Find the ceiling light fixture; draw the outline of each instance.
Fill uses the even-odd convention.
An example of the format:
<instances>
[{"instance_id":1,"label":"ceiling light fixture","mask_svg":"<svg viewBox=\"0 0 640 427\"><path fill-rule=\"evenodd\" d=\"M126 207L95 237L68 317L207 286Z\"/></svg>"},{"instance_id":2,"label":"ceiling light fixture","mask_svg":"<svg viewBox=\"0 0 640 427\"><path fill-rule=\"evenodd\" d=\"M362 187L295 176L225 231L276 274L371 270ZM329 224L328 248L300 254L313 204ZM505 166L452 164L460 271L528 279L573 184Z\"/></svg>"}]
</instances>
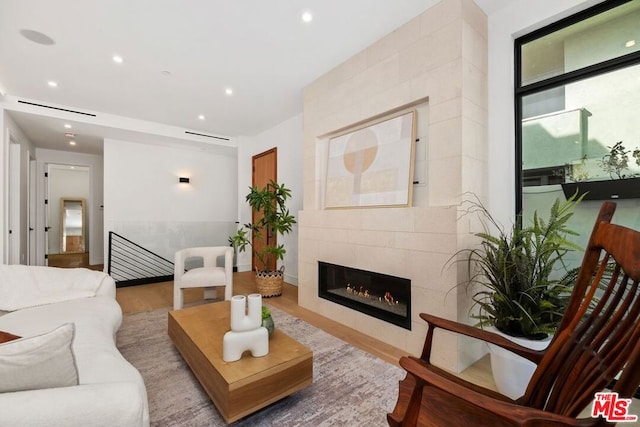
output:
<instances>
[{"instance_id":1,"label":"ceiling light fixture","mask_svg":"<svg viewBox=\"0 0 640 427\"><path fill-rule=\"evenodd\" d=\"M58 86L57 82L53 81L48 81L48 83L47 83L50 87L54 87L54 88Z\"/></svg>"},{"instance_id":2,"label":"ceiling light fixture","mask_svg":"<svg viewBox=\"0 0 640 427\"><path fill-rule=\"evenodd\" d=\"M76 142L72 140L73 141L69 141L69 145L74 146L76 146Z\"/></svg>"},{"instance_id":3,"label":"ceiling light fixture","mask_svg":"<svg viewBox=\"0 0 640 427\"><path fill-rule=\"evenodd\" d=\"M119 64L123 63L123 57L122 57L118 55L114 55L112 58L114 62Z\"/></svg>"},{"instance_id":4,"label":"ceiling light fixture","mask_svg":"<svg viewBox=\"0 0 640 427\"><path fill-rule=\"evenodd\" d=\"M225 90L225 94L229 96L233 95L233 89L231 88L226 88Z\"/></svg>"},{"instance_id":5,"label":"ceiling light fixture","mask_svg":"<svg viewBox=\"0 0 640 427\"><path fill-rule=\"evenodd\" d=\"M64 128L69 129L70 129L73 127L69 124L64 124Z\"/></svg>"},{"instance_id":6,"label":"ceiling light fixture","mask_svg":"<svg viewBox=\"0 0 640 427\"><path fill-rule=\"evenodd\" d=\"M302 21L306 23L310 23L313 19L313 16L311 12L307 11L306 11L302 13L301 17Z\"/></svg>"},{"instance_id":7,"label":"ceiling light fixture","mask_svg":"<svg viewBox=\"0 0 640 427\"><path fill-rule=\"evenodd\" d=\"M205 116L201 114L199 116L198 114L198 119L201 120L205 120Z\"/></svg>"},{"instance_id":8,"label":"ceiling light fixture","mask_svg":"<svg viewBox=\"0 0 640 427\"><path fill-rule=\"evenodd\" d=\"M636 40L630 40L625 43L625 47L629 48L635 46L636 42Z\"/></svg>"},{"instance_id":9,"label":"ceiling light fixture","mask_svg":"<svg viewBox=\"0 0 640 427\"><path fill-rule=\"evenodd\" d=\"M70 132L68 132L64 134L66 137L73 138L75 137L75 134Z\"/></svg>"}]
</instances>

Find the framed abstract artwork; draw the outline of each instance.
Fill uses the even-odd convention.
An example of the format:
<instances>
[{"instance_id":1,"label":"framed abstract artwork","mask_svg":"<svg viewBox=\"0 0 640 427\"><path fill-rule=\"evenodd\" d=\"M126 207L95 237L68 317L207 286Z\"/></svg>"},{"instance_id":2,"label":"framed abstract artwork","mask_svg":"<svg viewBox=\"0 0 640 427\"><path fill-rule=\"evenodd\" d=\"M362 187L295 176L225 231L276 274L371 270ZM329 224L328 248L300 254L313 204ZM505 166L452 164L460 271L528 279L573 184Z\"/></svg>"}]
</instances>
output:
<instances>
[{"instance_id":1,"label":"framed abstract artwork","mask_svg":"<svg viewBox=\"0 0 640 427\"><path fill-rule=\"evenodd\" d=\"M325 208L388 207L411 206L414 156L415 126L415 110L383 119L361 128L330 138L329 145L325 192Z\"/></svg>"}]
</instances>

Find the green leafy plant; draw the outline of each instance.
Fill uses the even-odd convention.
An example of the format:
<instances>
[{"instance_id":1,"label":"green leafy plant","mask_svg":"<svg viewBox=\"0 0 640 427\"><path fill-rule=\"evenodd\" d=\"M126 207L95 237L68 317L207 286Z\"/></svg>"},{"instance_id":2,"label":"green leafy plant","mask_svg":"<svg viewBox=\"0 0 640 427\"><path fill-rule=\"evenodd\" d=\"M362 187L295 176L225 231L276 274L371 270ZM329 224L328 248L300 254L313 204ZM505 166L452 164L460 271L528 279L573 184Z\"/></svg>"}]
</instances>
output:
<instances>
[{"instance_id":1,"label":"green leafy plant","mask_svg":"<svg viewBox=\"0 0 640 427\"><path fill-rule=\"evenodd\" d=\"M630 173L628 172L629 162L629 154L631 151L624 146L622 140L609 147L609 153L605 154L599 162L602 169L609 174L612 179L622 179L636 176L636 174ZM637 148L633 151L632 156L635 160L636 164L640 167L640 149Z\"/></svg>"},{"instance_id":2,"label":"green leafy plant","mask_svg":"<svg viewBox=\"0 0 640 427\"><path fill-rule=\"evenodd\" d=\"M577 203L582 200L575 195L564 202L557 201L552 205L548 219L543 219L535 211L531 225L525 227L517 223L522 221L521 214L508 233L503 229L476 197L467 211L481 215L485 231L475 235L481 239L480 247L459 252L465 255L470 277L469 287L475 290L473 296L472 317L478 320L478 326L490 325L509 335L538 339L554 332L565 310L578 269L568 269L562 259L569 251L581 249L565 237L578 234L568 228L567 224ZM489 227L498 231L493 234L489 231Z\"/></svg>"},{"instance_id":3,"label":"green leafy plant","mask_svg":"<svg viewBox=\"0 0 640 427\"><path fill-rule=\"evenodd\" d=\"M271 317L271 313L269 308L263 305L262 308L262 318L263 320L268 318Z\"/></svg>"},{"instance_id":4,"label":"green leafy plant","mask_svg":"<svg viewBox=\"0 0 640 427\"><path fill-rule=\"evenodd\" d=\"M248 223L238 230L235 235L229 237L229 242L242 253L248 246L252 247L254 255L262 267L261 271L268 271L277 260L283 260L286 252L283 244L275 244L273 237L278 234L282 235L290 233L296 221L286 206L287 201L291 196L291 191L283 184L279 184L272 180L262 189L255 186L250 187L250 192L246 195L246 200L254 212L258 214L258 220L254 223ZM263 246L257 251L251 239L252 232L254 240L265 242Z\"/></svg>"}]
</instances>

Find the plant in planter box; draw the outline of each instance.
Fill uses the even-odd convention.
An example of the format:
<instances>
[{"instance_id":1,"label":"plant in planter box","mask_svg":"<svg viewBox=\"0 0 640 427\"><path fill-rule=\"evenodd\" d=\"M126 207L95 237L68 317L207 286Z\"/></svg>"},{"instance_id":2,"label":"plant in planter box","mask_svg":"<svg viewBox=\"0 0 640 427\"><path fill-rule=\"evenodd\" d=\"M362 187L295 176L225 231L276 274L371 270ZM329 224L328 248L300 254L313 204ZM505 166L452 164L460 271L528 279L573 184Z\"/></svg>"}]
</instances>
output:
<instances>
[{"instance_id":1,"label":"plant in planter box","mask_svg":"<svg viewBox=\"0 0 640 427\"><path fill-rule=\"evenodd\" d=\"M253 223L247 223L229 238L229 242L242 253L249 245L261 268L256 268L256 281L259 293L266 297L281 295L284 267L276 270L275 266L277 261L282 261L286 252L283 244L277 244L275 238L278 234L283 235L288 234L296 222L295 218L290 213L286 205L287 200L291 197L291 191L282 184L278 184L272 180L262 189L255 186L250 187L250 191L245 198L259 219ZM252 242L250 237L252 233L255 240Z\"/></svg>"},{"instance_id":2,"label":"plant in planter box","mask_svg":"<svg viewBox=\"0 0 640 427\"><path fill-rule=\"evenodd\" d=\"M604 171L609 174L612 179L623 179L637 176L637 174L628 173L629 161L628 155L632 152L626 149L621 140L610 147L606 147L610 149L609 153L603 156L599 163L599 164ZM640 166L640 149L636 148L632 154L637 165Z\"/></svg>"},{"instance_id":3,"label":"plant in planter box","mask_svg":"<svg viewBox=\"0 0 640 427\"><path fill-rule=\"evenodd\" d=\"M548 219L543 219L535 211L531 225L524 226L516 223L508 231L504 230L479 201L472 201L468 212L479 213L483 219L485 231L475 235L480 238L480 247L464 250L458 253L465 255L470 277L467 289L474 289L473 297L472 318L478 319L478 326L492 326L507 336L541 340L554 332L564 313L578 269L568 269L562 259L570 251L581 248L567 240L567 235L578 235L566 226L576 205L581 199L574 195L564 202L557 200L551 207ZM520 397L522 385L509 383L518 375L512 371L523 369L511 367L513 356L495 358L492 348L492 366L498 389L503 393L515 398ZM527 362L523 364L529 372L525 373L522 382L525 386L536 365ZM521 345L528 345L519 340L513 339ZM511 370L502 374L501 368ZM491 233L490 227L496 231ZM520 215L518 221L523 221Z\"/></svg>"},{"instance_id":4,"label":"plant in planter box","mask_svg":"<svg viewBox=\"0 0 640 427\"><path fill-rule=\"evenodd\" d=\"M640 197L640 174L631 171L629 165L633 158L636 165L640 167L640 148L636 148L632 151L624 146L622 140L609 147L609 151L596 162L600 167L611 179L587 180L588 176L581 177L580 173L587 157L583 157L581 164L569 165L565 168L568 172L568 182L562 183L562 188L567 198L576 191L585 195L585 200L627 199Z\"/></svg>"}]
</instances>

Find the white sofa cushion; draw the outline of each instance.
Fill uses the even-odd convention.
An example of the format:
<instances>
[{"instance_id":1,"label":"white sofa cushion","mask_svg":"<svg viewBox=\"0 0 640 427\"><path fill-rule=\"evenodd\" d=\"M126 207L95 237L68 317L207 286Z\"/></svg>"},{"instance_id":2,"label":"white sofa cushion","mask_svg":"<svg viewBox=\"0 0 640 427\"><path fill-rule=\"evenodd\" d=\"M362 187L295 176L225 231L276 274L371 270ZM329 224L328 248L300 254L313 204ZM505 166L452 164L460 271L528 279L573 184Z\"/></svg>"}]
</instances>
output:
<instances>
[{"instance_id":1,"label":"white sofa cushion","mask_svg":"<svg viewBox=\"0 0 640 427\"><path fill-rule=\"evenodd\" d=\"M213 286L220 285L218 286L226 285L226 280L225 269L221 267L201 267L192 269L184 273L180 280L180 287L183 288L194 287Z\"/></svg>"},{"instance_id":2,"label":"white sofa cushion","mask_svg":"<svg viewBox=\"0 0 640 427\"><path fill-rule=\"evenodd\" d=\"M99 293L103 283L112 282L112 278L105 273L82 268L71 269L35 266L11 265L0 265L0 311L13 311L29 307L60 302L72 299L91 297L95 296ZM112 291L115 298L115 287ZM111 288L109 285L104 288Z\"/></svg>"},{"instance_id":3,"label":"white sofa cushion","mask_svg":"<svg viewBox=\"0 0 640 427\"><path fill-rule=\"evenodd\" d=\"M75 328L73 323L65 323L52 331L41 335L14 340L0 345L0 392L8 392L70 386L78 385L78 374L72 349Z\"/></svg>"}]
</instances>

